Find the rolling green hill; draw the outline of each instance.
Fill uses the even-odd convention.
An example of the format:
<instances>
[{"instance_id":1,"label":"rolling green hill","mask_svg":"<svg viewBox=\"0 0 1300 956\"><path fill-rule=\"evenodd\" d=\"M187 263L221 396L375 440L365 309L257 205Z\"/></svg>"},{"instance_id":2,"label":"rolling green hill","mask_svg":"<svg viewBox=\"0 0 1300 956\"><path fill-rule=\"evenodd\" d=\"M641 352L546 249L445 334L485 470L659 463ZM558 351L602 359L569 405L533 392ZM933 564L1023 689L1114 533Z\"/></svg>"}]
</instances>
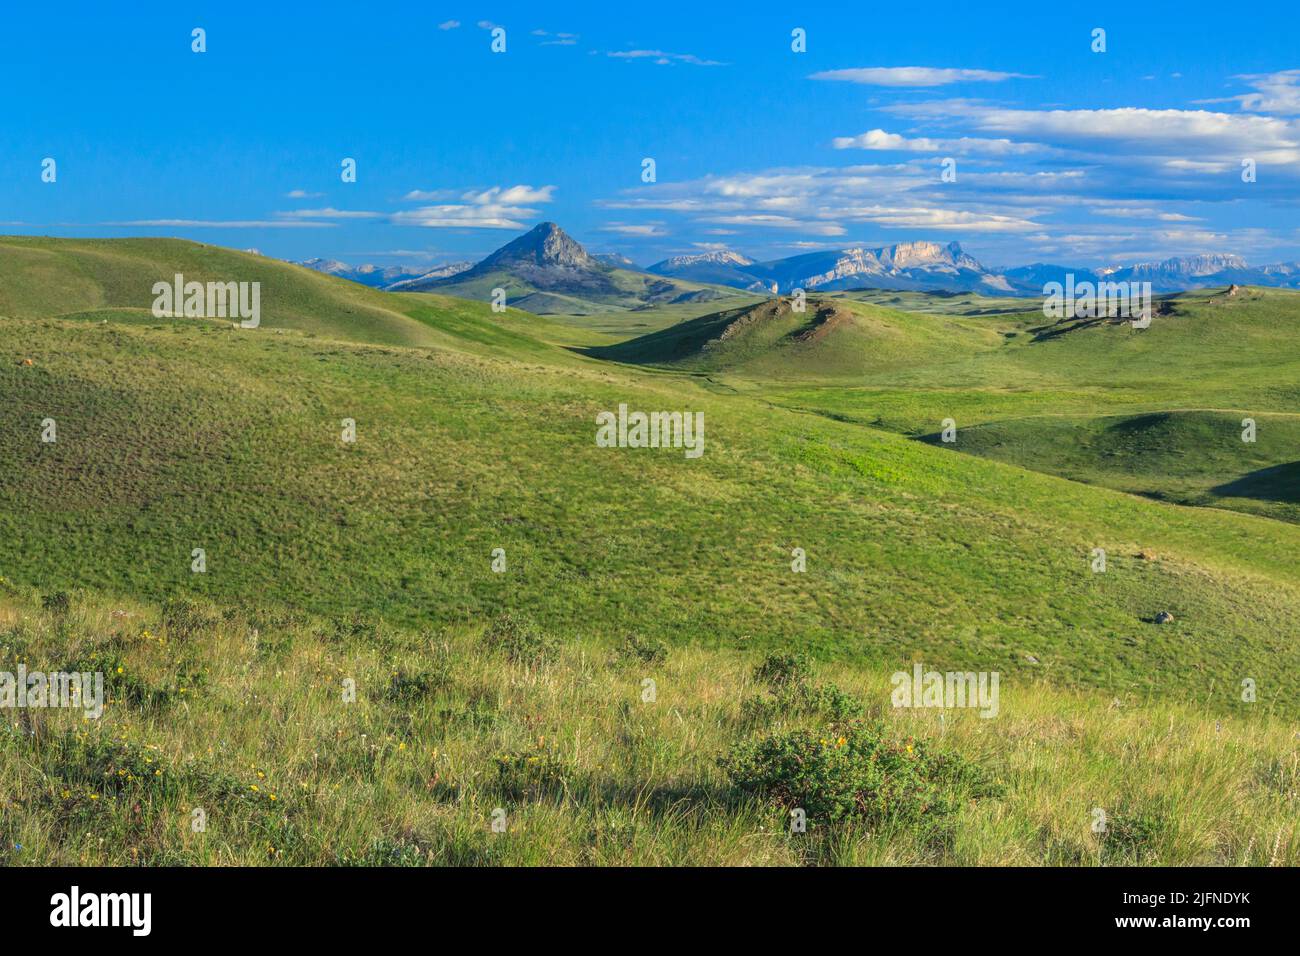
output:
<instances>
[{"instance_id":1,"label":"rolling green hill","mask_svg":"<svg viewBox=\"0 0 1300 956\"><path fill-rule=\"evenodd\" d=\"M560 291L540 288L527 280L503 270L486 272L463 278L458 276L438 283L436 290L439 294L490 303L495 288L504 289L508 306L539 314L589 315L614 310L630 311L662 305L675 305L692 302L728 301L739 295L733 290L713 287L610 267L602 276L606 283L598 287Z\"/></svg>"},{"instance_id":2,"label":"rolling green hill","mask_svg":"<svg viewBox=\"0 0 1300 956\"><path fill-rule=\"evenodd\" d=\"M474 621L505 605L527 611L566 638L632 630L679 642L805 648L826 656L888 662L920 653L939 662L982 664L1028 673L1045 667L1063 681L1138 692L1230 686L1243 671L1282 678L1300 652L1284 640L1300 608L1293 563L1298 528L1257 518L1167 507L913 442L888 432L772 406L766 392L717 392L707 380L645 372L551 347L515 318L413 309L406 318L442 344L436 348L375 347L173 320L145 326L43 319L5 319L8 359L0 370L0 535L5 576L48 589L83 587L161 599L179 591L230 599L254 591L274 601L336 615L363 609L414 625ZM603 449L594 444L595 413L619 406L704 411L707 452L694 462L671 450ZM1098 546L1116 555L1105 578L1088 573L1088 554ZM497 546L510 555L511 574L492 575L488 559ZM813 555L813 572L789 572L795 546ZM1155 628L1147 620L1167 608L1179 618L1174 628ZM191 550L208 552L207 574L190 573ZM38 440L46 417L59 423L56 445ZM358 423L355 446L339 441L344 418ZM836 333L867 336L855 313ZM1145 549L1163 556L1155 564L1128 557ZM953 351L936 332L935 353ZM930 318L906 316L909 330Z\"/></svg>"},{"instance_id":3,"label":"rolling green hill","mask_svg":"<svg viewBox=\"0 0 1300 956\"><path fill-rule=\"evenodd\" d=\"M997 347L1001 338L993 331L964 324L947 317L926 316L862 304L845 297L808 297L803 312L796 312L790 299L779 298L717 312L610 346L592 348L590 355L631 364L733 375L737 378L779 383L789 381L842 382L939 362L955 352L964 354Z\"/></svg>"},{"instance_id":4,"label":"rolling green hill","mask_svg":"<svg viewBox=\"0 0 1300 956\"><path fill-rule=\"evenodd\" d=\"M427 325L402 313L411 301L271 258L182 240L160 239L89 240L0 237L0 316L15 318L52 317L98 321L158 323L151 312L155 282L171 282L178 272L188 281L261 282L261 322L264 330L297 332L350 341L392 345L434 345L440 339ZM488 314L488 307L443 297L421 297L425 306L474 315ZM216 325L230 325L227 320L213 320Z\"/></svg>"},{"instance_id":5,"label":"rolling green hill","mask_svg":"<svg viewBox=\"0 0 1300 956\"><path fill-rule=\"evenodd\" d=\"M1225 507L1300 522L1300 415L1266 414L1257 416L1255 441L1243 442L1242 415L1223 412L1187 410L1089 418L1047 416L994 421L962 430L956 443L960 450L1081 481L1185 504ZM938 443L937 433L928 439Z\"/></svg>"},{"instance_id":6,"label":"rolling green hill","mask_svg":"<svg viewBox=\"0 0 1300 956\"><path fill-rule=\"evenodd\" d=\"M1295 521L1295 464L1300 452L1294 420L1300 405L1300 292L1244 288L1234 295L1208 290L1165 297L1151 328L1138 330L1125 321L1045 320L1039 310L1000 311L1005 300L911 293L855 293L812 300L803 316L771 303L719 313L591 350L591 354L624 363L707 374L714 384L800 410L935 441L944 421L951 418L960 434L950 448L1089 483L1191 505L1216 506ZM840 309L846 319L820 337L801 341L823 307ZM1254 444L1241 441L1242 420L1256 419L1260 434ZM902 312L881 304L895 301L917 311Z\"/></svg>"},{"instance_id":7,"label":"rolling green hill","mask_svg":"<svg viewBox=\"0 0 1300 956\"><path fill-rule=\"evenodd\" d=\"M611 320L544 318L426 294L387 295L284 265L186 243L36 241L14 259L5 240L0 330L0 656L108 668L120 677L103 731L84 738L48 716L0 740L3 846L29 846L38 861L177 862L301 862L686 862L1293 862L1295 674L1300 671L1300 523L1170 502L1210 497L1291 507L1288 450L1296 431L1283 406L1295 396L1294 298L1276 292L1224 305L1210 293L1184 297L1147 332L1097 325L1049 334L1040 315L917 314L832 296L793 316L775 303L693 319L610 346ZM998 778L996 789L935 777L958 808L953 831L879 820L833 828L803 849L755 838L780 822L746 787L745 750L762 734L871 735L851 714L881 718L888 753L934 748ZM267 278L263 326L123 315L144 279L206 263L215 279ZM894 711L887 676L910 665L1000 673L1005 718ZM703 413L705 452L596 445L596 414L619 407ZM803 703L768 699L754 668L767 653L809 653L836 684L809 686ZM205 843L162 825L199 800L220 808L223 830ZM1139 833L1112 844L1087 835L1087 807L1109 805ZM1257 408L1261 439L1243 452L1221 439L1241 407ZM506 804L521 839L488 844L482 815ZM955 413L966 455L916 440ZM354 710L336 705L338 680L356 675L363 698ZM663 708L638 711L642 678L654 674ZM104 769L131 768L132 784L107 786ZM108 850L86 835L116 833Z\"/></svg>"}]
</instances>

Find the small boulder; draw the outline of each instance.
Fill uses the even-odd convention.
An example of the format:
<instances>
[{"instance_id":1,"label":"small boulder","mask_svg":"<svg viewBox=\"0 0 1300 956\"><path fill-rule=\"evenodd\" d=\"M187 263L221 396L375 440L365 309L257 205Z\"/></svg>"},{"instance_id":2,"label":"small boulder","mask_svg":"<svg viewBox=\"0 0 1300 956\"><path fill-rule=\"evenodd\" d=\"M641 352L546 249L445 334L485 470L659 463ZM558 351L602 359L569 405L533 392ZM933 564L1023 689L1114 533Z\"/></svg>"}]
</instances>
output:
<instances>
[{"instance_id":1,"label":"small boulder","mask_svg":"<svg viewBox=\"0 0 1300 956\"><path fill-rule=\"evenodd\" d=\"M1162 611L1157 613L1154 620L1158 624L1164 624L1173 622L1175 619L1171 612L1166 611Z\"/></svg>"}]
</instances>

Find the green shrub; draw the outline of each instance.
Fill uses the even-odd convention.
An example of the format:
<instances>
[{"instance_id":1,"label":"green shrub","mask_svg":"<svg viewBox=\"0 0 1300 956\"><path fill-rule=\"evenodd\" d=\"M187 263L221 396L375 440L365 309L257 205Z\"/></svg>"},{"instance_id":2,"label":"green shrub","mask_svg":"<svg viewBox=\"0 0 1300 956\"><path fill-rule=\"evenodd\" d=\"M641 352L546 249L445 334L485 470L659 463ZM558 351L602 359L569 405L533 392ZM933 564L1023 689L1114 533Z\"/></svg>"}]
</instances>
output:
<instances>
[{"instance_id":1,"label":"green shrub","mask_svg":"<svg viewBox=\"0 0 1300 956\"><path fill-rule=\"evenodd\" d=\"M874 823L936 821L953 813L963 799L993 793L980 769L960 757L933 752L926 743L910 738L892 738L882 722L854 722L837 733L800 730L742 744L720 759L720 765L740 794L756 796L786 811L801 807L807 815L809 827L852 818Z\"/></svg>"},{"instance_id":2,"label":"green shrub","mask_svg":"<svg viewBox=\"0 0 1300 956\"><path fill-rule=\"evenodd\" d=\"M162 623L171 637L179 641L188 640L200 632L216 625L218 621L218 615L194 601L186 598L179 598L166 601L162 608Z\"/></svg>"},{"instance_id":3,"label":"green shrub","mask_svg":"<svg viewBox=\"0 0 1300 956\"><path fill-rule=\"evenodd\" d=\"M484 632L483 641L487 646L504 651L511 661L518 663L538 664L554 653L558 646L557 640L545 633L530 619L524 615L507 612L497 617Z\"/></svg>"},{"instance_id":4,"label":"green shrub","mask_svg":"<svg viewBox=\"0 0 1300 956\"><path fill-rule=\"evenodd\" d=\"M750 724L764 723L776 718L819 714L834 722L840 722L862 716L865 709L861 701L832 684L818 685L811 683L812 667L806 654L771 654L753 672L755 681L769 685L769 696L749 698L742 703L742 720Z\"/></svg>"},{"instance_id":5,"label":"green shrub","mask_svg":"<svg viewBox=\"0 0 1300 956\"><path fill-rule=\"evenodd\" d=\"M766 684L773 689L804 683L811 678L812 670L809 658L803 653L771 654L755 669L753 676L755 681Z\"/></svg>"},{"instance_id":6,"label":"green shrub","mask_svg":"<svg viewBox=\"0 0 1300 956\"><path fill-rule=\"evenodd\" d=\"M655 639L647 639L637 635L629 635L625 638L619 654L620 660L627 663L637 663L645 665L656 665L665 663L669 655L668 645L662 641Z\"/></svg>"},{"instance_id":7,"label":"green shrub","mask_svg":"<svg viewBox=\"0 0 1300 956\"><path fill-rule=\"evenodd\" d=\"M397 703L410 704L432 696L448 682L445 673L432 671L410 672L400 668L391 678L387 693L388 699Z\"/></svg>"},{"instance_id":8,"label":"green shrub","mask_svg":"<svg viewBox=\"0 0 1300 956\"><path fill-rule=\"evenodd\" d=\"M1148 864L1160 858L1161 845L1172 829L1172 823L1168 816L1154 809L1122 807L1109 814L1105 831L1101 835L1101 862L1109 865L1120 864L1141 865Z\"/></svg>"},{"instance_id":9,"label":"green shrub","mask_svg":"<svg viewBox=\"0 0 1300 956\"><path fill-rule=\"evenodd\" d=\"M71 598L67 591L60 590L42 596L41 602L43 610L51 614L58 615L66 614L70 610Z\"/></svg>"}]
</instances>

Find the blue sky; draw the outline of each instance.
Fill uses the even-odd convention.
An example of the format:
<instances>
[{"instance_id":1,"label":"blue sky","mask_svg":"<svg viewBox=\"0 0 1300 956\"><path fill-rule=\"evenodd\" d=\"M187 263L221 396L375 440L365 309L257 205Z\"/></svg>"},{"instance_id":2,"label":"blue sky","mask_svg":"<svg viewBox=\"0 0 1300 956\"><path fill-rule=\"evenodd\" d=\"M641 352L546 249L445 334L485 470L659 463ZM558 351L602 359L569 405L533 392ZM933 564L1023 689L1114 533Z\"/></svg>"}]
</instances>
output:
<instances>
[{"instance_id":1,"label":"blue sky","mask_svg":"<svg viewBox=\"0 0 1300 956\"><path fill-rule=\"evenodd\" d=\"M658 1L646 4L492 5L319 3L310 14L258 4L5 5L0 27L0 232L70 236L179 236L289 258L319 257L415 265L482 255L542 220L555 220L593 251L621 251L640 263L725 245L756 258L916 239L957 241L991 266L1047 261L1097 265L1204 252L1234 252L1257 264L1300 259L1300 14L1292 4L1049 5L897 4L811 12L799 4L750 3L727 10ZM492 25L506 29L506 53L490 51ZM807 53L791 52L791 29L807 31ZM357 160L357 182L339 180L344 157ZM206 29L207 53L190 51L194 27ZM57 182L40 181L45 157L57 161ZM645 157L656 160L656 183L640 182ZM941 182L942 159L956 160L956 181ZM1255 160L1256 182L1242 182L1242 159ZM1106 29L1106 53L1090 50L1097 27Z\"/></svg>"}]
</instances>

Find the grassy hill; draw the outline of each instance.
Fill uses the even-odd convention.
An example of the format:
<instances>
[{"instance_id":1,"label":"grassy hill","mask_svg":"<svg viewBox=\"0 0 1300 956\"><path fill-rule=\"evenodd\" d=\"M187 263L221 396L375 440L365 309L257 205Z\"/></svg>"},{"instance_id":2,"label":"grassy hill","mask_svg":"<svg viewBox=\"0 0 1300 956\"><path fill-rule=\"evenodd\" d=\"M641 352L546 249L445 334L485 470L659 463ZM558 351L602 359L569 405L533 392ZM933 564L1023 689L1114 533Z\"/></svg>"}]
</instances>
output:
<instances>
[{"instance_id":1,"label":"grassy hill","mask_svg":"<svg viewBox=\"0 0 1300 956\"><path fill-rule=\"evenodd\" d=\"M0 656L47 663L123 661L118 706L91 743L60 733L55 713L36 735L3 737L8 802L23 807L16 843L39 847L43 859L105 858L72 837L94 826L118 826L147 858L247 862L275 845L288 861L366 858L493 860L782 861L1108 861L1264 862L1295 859L1293 729L1297 704L1300 525L1222 510L1180 507L913 440L956 407L962 429L1064 408L1095 418L1192 397L1261 405L1294 397L1293 301L1277 293L1237 306L1193 295L1138 343L1121 327L1084 328L1044 338L1041 317L921 316L831 297L834 325L818 336L802 315L770 342L745 325L708 359L672 360L672 341L710 341L720 318L692 320L615 361L574 351L585 325L418 294L389 296L263 259L269 278L329 304L266 314L260 330L182 319L83 321L85 310L130 308L137 281L207 254L201 245L164 245L153 265L135 242L102 251L133 263L128 279L97 278L59 302L59 271L12 271L0 320ZM802 730L901 755L908 733L954 751L1011 786L1010 805L927 763L916 772L966 810L956 831L893 819L835 830L812 850L752 837L774 819L768 796L735 797L758 770L723 771L716 760L758 738ZM1000 672L1007 719L955 726L888 707L888 675L912 665ZM705 413L705 453L597 447L594 416L619 406ZM769 653L804 652L887 730L863 730L829 689L769 706L747 672ZM88 809L91 794L127 794L157 821L197 800L215 801L235 829L213 847L139 833L128 809ZM1089 808L1118 801L1131 836L1109 852L1085 835ZM164 756L168 788L103 789L102 770L141 766ZM526 809L526 840L490 845L481 815L503 802ZM644 667L602 664L612 653L648 666L668 654L654 716L634 710ZM282 812L244 794L257 770L301 796ZM554 645L552 670L508 658L523 636ZM364 678L366 706L340 712L334 685L354 669ZM1253 468L1287 456L1261 438ZM842 341L862 348L840 367L829 350ZM39 249L73 265L100 254ZM1096 547L1110 555L1104 575L1089 567ZM1206 726L1242 727L1230 744ZM792 549L806 550L807 572L792 570ZM356 421L356 443L341 441L344 418ZM41 442L43 421L53 418L58 441ZM205 550L206 572L191 571L193 549ZM651 804L628 797L649 778ZM1110 448L1142 462L1142 444ZM1255 703L1241 699L1244 679L1259 687ZM1197 344L1178 347L1177 322ZM1121 740L1144 741L1141 761ZM871 386L848 384L860 365Z\"/></svg>"},{"instance_id":2,"label":"grassy hill","mask_svg":"<svg viewBox=\"0 0 1300 956\"><path fill-rule=\"evenodd\" d=\"M415 312L453 348L414 349L368 346L173 321L159 327L6 319L9 354L0 371L0 533L5 577L46 589L93 588L161 600L180 591L228 600L254 591L273 601L336 615L363 609L409 625L473 622L505 606L526 610L565 639L633 630L678 643L805 648L823 656L889 662L921 653L938 661L1028 672L1047 667L1063 681L1138 693L1166 690L1205 693L1214 681L1227 707L1242 676L1282 678L1300 653L1285 641L1300 605L1293 565L1297 527L1240 516L1179 510L909 441L903 437L715 390L691 377L650 375L553 348L514 329ZM594 415L622 403L634 408L703 411L707 425L705 455L690 462L678 451L598 448ZM1102 546L1116 556L1106 577L1089 573L1088 554ZM494 547L507 550L512 572L493 575L488 564ZM808 551L813 571L790 573L794 547ZM1146 623L1158 610L1173 610L1180 623L1168 629ZM208 552L207 574L190 573L193 548ZM45 418L58 422L58 443L39 441ZM357 422L356 444L339 440L345 417ZM1153 563L1130 557L1145 549L1162 556Z\"/></svg>"},{"instance_id":3,"label":"grassy hill","mask_svg":"<svg viewBox=\"0 0 1300 956\"><path fill-rule=\"evenodd\" d=\"M151 312L154 284L182 273L187 281L261 282L262 327L272 331L291 331L348 341L411 346L438 344L438 337L429 327L401 312L400 298L276 259L183 240L159 239L84 240L0 236L0 316L15 318L56 317L64 319L158 324ZM435 296L434 307L467 314L487 314L488 307ZM215 325L229 325L229 321L213 320Z\"/></svg>"},{"instance_id":4,"label":"grassy hill","mask_svg":"<svg viewBox=\"0 0 1300 956\"><path fill-rule=\"evenodd\" d=\"M662 305L669 306L692 302L717 302L730 300L740 295L735 290L672 279L612 267L601 273L602 283L597 287L564 291L540 288L525 279L503 270L492 271L465 278L453 277L438 284L437 292L443 295L490 303L495 288L505 289L507 305L538 314L588 315L612 311L630 311Z\"/></svg>"},{"instance_id":5,"label":"grassy hill","mask_svg":"<svg viewBox=\"0 0 1300 956\"><path fill-rule=\"evenodd\" d=\"M846 297L817 296L808 298L803 312L796 312L790 299L778 298L710 314L610 346L592 348L590 354L614 361L709 373L728 373L738 378L771 381L841 382L940 361L955 350L972 351L997 347L1000 338L995 333L949 320L860 304Z\"/></svg>"},{"instance_id":6,"label":"grassy hill","mask_svg":"<svg viewBox=\"0 0 1300 956\"><path fill-rule=\"evenodd\" d=\"M1151 327L1141 331L1122 321L1050 320L1023 305L1004 313L1004 300L911 293L854 293L815 300L848 312L850 319L815 341L799 341L816 312L772 314L772 304L722 312L593 350L592 354L631 364L705 373L717 384L790 407L936 442L944 419L957 423L959 439L944 446L1068 478L1187 504L1221 507L1296 520L1296 409L1300 407L1300 293L1283 290L1244 289L1232 297L1217 289L1166 297ZM1257 442L1245 444L1240 437L1245 417L1258 422ZM917 311L903 312L880 303L895 301ZM724 341L720 336L733 325L741 330Z\"/></svg>"},{"instance_id":7,"label":"grassy hill","mask_svg":"<svg viewBox=\"0 0 1300 956\"><path fill-rule=\"evenodd\" d=\"M1225 507L1300 522L1300 415L1257 414L1255 442L1242 442L1242 417L1239 413L1187 410L1089 418L1046 416L995 421L965 429L959 435L960 450L1081 481L1186 504ZM927 438L939 443L939 434Z\"/></svg>"}]
</instances>

